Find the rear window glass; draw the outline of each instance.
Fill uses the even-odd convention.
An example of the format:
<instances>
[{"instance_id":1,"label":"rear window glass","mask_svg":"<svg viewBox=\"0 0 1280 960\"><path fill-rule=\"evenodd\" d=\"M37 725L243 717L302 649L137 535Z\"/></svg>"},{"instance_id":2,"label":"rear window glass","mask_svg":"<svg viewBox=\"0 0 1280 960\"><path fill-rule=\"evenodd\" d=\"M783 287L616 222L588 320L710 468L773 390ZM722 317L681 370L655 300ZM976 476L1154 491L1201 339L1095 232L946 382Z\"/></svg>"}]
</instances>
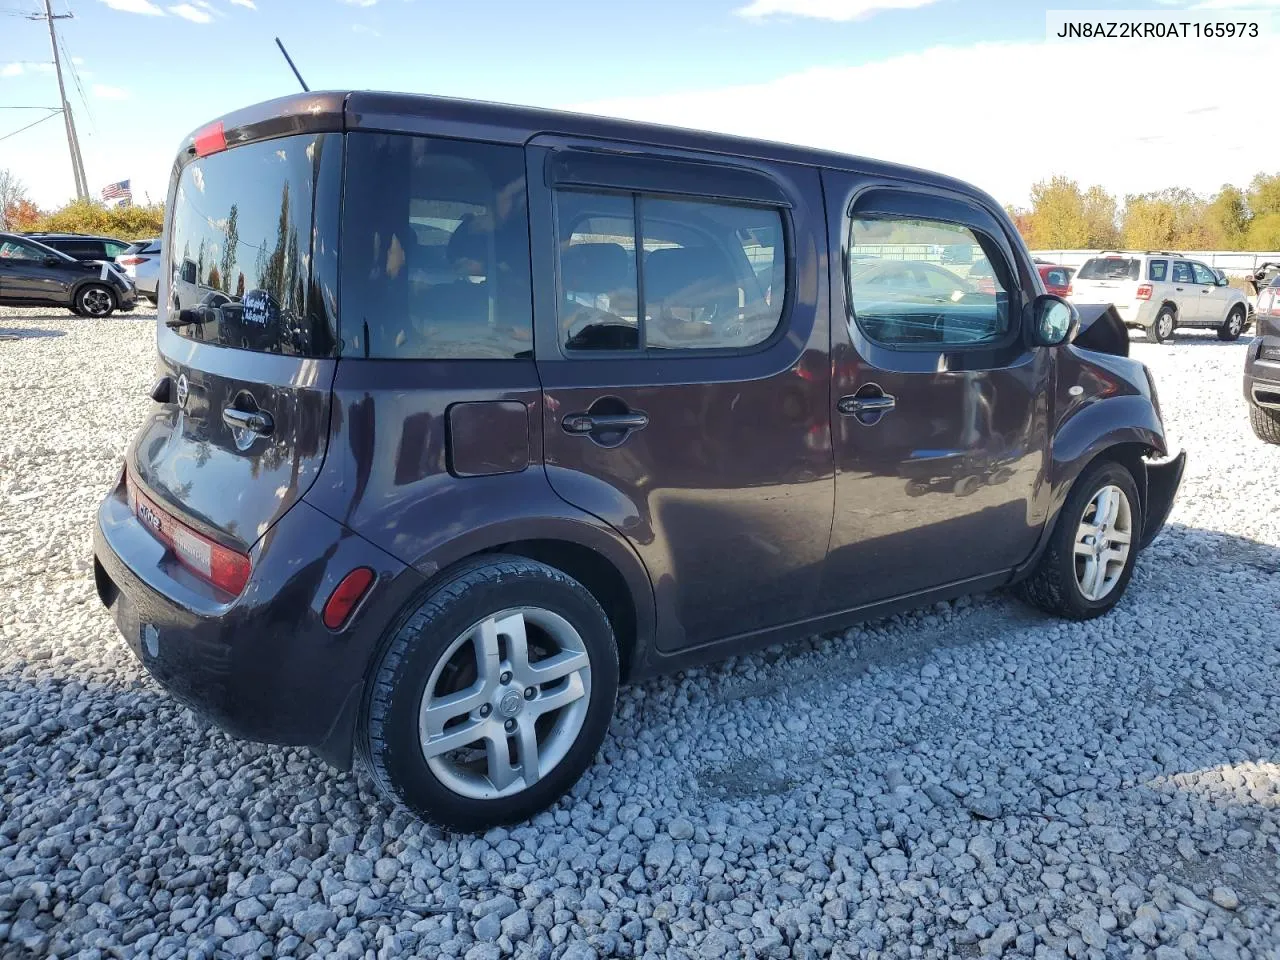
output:
<instances>
[{"instance_id":1,"label":"rear window glass","mask_svg":"<svg viewBox=\"0 0 1280 960\"><path fill-rule=\"evenodd\" d=\"M341 159L341 134L305 134L254 143L192 161L183 170L177 187L167 259L169 272L169 309L173 318L182 309L204 307L204 322L180 326L177 333L189 338L252 351L321 357L333 352L334 332L326 299L331 293L312 263L327 263L335 253L333 229L326 226L338 205L337 182Z\"/></svg>"},{"instance_id":2,"label":"rear window glass","mask_svg":"<svg viewBox=\"0 0 1280 960\"><path fill-rule=\"evenodd\" d=\"M1088 259L1077 274L1078 278L1083 280L1096 279L1108 279L1112 280L1127 279L1139 279L1140 261L1135 258L1113 257L1096 257Z\"/></svg>"},{"instance_id":3,"label":"rear window glass","mask_svg":"<svg viewBox=\"0 0 1280 960\"><path fill-rule=\"evenodd\" d=\"M399 135L349 133L342 248L343 352L345 356L409 359L507 359L533 356L529 243L523 150L519 147Z\"/></svg>"}]
</instances>

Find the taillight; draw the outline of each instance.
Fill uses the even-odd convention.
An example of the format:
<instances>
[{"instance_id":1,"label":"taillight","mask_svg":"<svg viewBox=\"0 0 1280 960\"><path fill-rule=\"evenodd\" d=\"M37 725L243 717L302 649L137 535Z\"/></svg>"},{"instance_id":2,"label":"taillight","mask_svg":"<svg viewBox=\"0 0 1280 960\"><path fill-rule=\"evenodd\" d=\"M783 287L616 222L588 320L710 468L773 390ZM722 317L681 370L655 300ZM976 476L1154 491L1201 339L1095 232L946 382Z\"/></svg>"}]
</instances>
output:
<instances>
[{"instance_id":1,"label":"taillight","mask_svg":"<svg viewBox=\"0 0 1280 960\"><path fill-rule=\"evenodd\" d=\"M1137 299L1146 301L1151 299L1153 292L1153 288L1151 284L1142 284L1137 287L1135 295Z\"/></svg>"},{"instance_id":2,"label":"taillight","mask_svg":"<svg viewBox=\"0 0 1280 960\"><path fill-rule=\"evenodd\" d=\"M117 258L116 263L122 266L136 266L145 262L150 258L135 256L129 256L127 257L121 257Z\"/></svg>"},{"instance_id":3,"label":"taillight","mask_svg":"<svg viewBox=\"0 0 1280 960\"><path fill-rule=\"evenodd\" d=\"M217 543L191 529L136 489L130 478L126 478L127 495L130 508L142 525L158 540L170 548L179 562L205 581L232 595L239 595L246 585L250 572L250 562L247 556Z\"/></svg>"},{"instance_id":4,"label":"taillight","mask_svg":"<svg viewBox=\"0 0 1280 960\"><path fill-rule=\"evenodd\" d=\"M1069 297L1073 295L1073 285L1069 283L1067 286L1065 295Z\"/></svg>"},{"instance_id":5,"label":"taillight","mask_svg":"<svg viewBox=\"0 0 1280 960\"><path fill-rule=\"evenodd\" d=\"M368 568L360 567L347 574L334 590L325 604L322 615L322 621L328 629L337 630L345 623L352 611L367 591L375 578L374 572Z\"/></svg>"},{"instance_id":6,"label":"taillight","mask_svg":"<svg viewBox=\"0 0 1280 960\"><path fill-rule=\"evenodd\" d=\"M226 150L227 146L223 125L220 120L202 129L194 135L193 140L196 156L201 157Z\"/></svg>"}]
</instances>

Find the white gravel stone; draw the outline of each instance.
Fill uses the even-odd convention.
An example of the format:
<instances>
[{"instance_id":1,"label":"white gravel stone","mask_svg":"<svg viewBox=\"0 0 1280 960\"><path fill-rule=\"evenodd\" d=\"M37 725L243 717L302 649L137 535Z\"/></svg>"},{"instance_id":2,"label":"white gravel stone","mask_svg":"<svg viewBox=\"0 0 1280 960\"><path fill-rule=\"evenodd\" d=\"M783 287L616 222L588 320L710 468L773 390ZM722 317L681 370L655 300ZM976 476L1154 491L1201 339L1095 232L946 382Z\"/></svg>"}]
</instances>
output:
<instances>
[{"instance_id":1,"label":"white gravel stone","mask_svg":"<svg viewBox=\"0 0 1280 960\"><path fill-rule=\"evenodd\" d=\"M195 721L138 666L95 597L90 539L93 514L150 402L155 318L143 313L92 322L53 312L1 310L0 385L0 956L437 956L453 958L748 957L758 958L1007 956L1272 958L1280 955L1280 634L1280 452L1250 434L1239 383L1245 347L1193 332L1163 347L1134 340L1134 354L1153 367L1169 429L1190 454L1183 490L1166 530L1141 559L1125 602L1110 616L1085 623L1056 623L1002 594L978 595L624 689L598 764L554 811L481 838L445 835L382 803L360 775L335 773L305 751L243 743Z\"/></svg>"}]
</instances>

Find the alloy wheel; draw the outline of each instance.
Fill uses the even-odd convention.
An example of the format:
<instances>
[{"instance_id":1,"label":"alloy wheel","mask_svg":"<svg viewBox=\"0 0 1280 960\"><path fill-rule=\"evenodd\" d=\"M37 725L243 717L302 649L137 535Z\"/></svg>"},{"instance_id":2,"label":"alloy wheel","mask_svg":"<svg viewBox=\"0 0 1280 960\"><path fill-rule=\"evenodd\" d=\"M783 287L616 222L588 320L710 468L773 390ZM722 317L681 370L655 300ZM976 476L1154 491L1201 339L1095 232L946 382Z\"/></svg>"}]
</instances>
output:
<instances>
[{"instance_id":1,"label":"alloy wheel","mask_svg":"<svg viewBox=\"0 0 1280 960\"><path fill-rule=\"evenodd\" d=\"M80 299L81 306L86 314L96 317L103 316L110 312L112 305L112 299L108 292L100 288L95 287L84 292Z\"/></svg>"},{"instance_id":2,"label":"alloy wheel","mask_svg":"<svg viewBox=\"0 0 1280 960\"><path fill-rule=\"evenodd\" d=\"M423 693L419 710L419 743L429 768L442 784L460 796L479 799L509 796L534 785L564 758L582 730L590 700L591 668L586 646L578 632L564 617L539 607L522 607L501 611L478 622L458 636L438 660Z\"/></svg>"},{"instance_id":3,"label":"alloy wheel","mask_svg":"<svg viewBox=\"0 0 1280 960\"><path fill-rule=\"evenodd\" d=\"M1108 484L1096 492L1087 505L1077 531L1074 549L1076 583L1086 600L1095 602L1104 599L1115 588L1123 573L1131 550L1133 533L1133 512L1128 497L1120 487Z\"/></svg>"}]
</instances>

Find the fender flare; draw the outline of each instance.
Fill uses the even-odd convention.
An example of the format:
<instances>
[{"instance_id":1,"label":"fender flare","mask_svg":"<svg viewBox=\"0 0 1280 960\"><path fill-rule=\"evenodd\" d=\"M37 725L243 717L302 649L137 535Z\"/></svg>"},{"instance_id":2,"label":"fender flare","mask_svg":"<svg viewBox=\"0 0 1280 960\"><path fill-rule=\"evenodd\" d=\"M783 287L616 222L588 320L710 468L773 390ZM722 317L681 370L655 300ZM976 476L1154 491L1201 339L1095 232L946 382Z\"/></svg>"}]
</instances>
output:
<instances>
[{"instance_id":1,"label":"fender flare","mask_svg":"<svg viewBox=\"0 0 1280 960\"><path fill-rule=\"evenodd\" d=\"M1032 555L1015 570L1014 578L1018 579L1033 569L1055 528L1060 512L1076 481L1089 465L1110 451L1133 473L1145 517L1149 500L1146 458L1152 455L1163 457L1168 453L1162 425L1151 401L1143 395L1133 394L1093 401L1082 408L1060 426L1052 441L1048 472L1049 500L1044 527ZM1144 529L1143 543L1149 541Z\"/></svg>"}]
</instances>

